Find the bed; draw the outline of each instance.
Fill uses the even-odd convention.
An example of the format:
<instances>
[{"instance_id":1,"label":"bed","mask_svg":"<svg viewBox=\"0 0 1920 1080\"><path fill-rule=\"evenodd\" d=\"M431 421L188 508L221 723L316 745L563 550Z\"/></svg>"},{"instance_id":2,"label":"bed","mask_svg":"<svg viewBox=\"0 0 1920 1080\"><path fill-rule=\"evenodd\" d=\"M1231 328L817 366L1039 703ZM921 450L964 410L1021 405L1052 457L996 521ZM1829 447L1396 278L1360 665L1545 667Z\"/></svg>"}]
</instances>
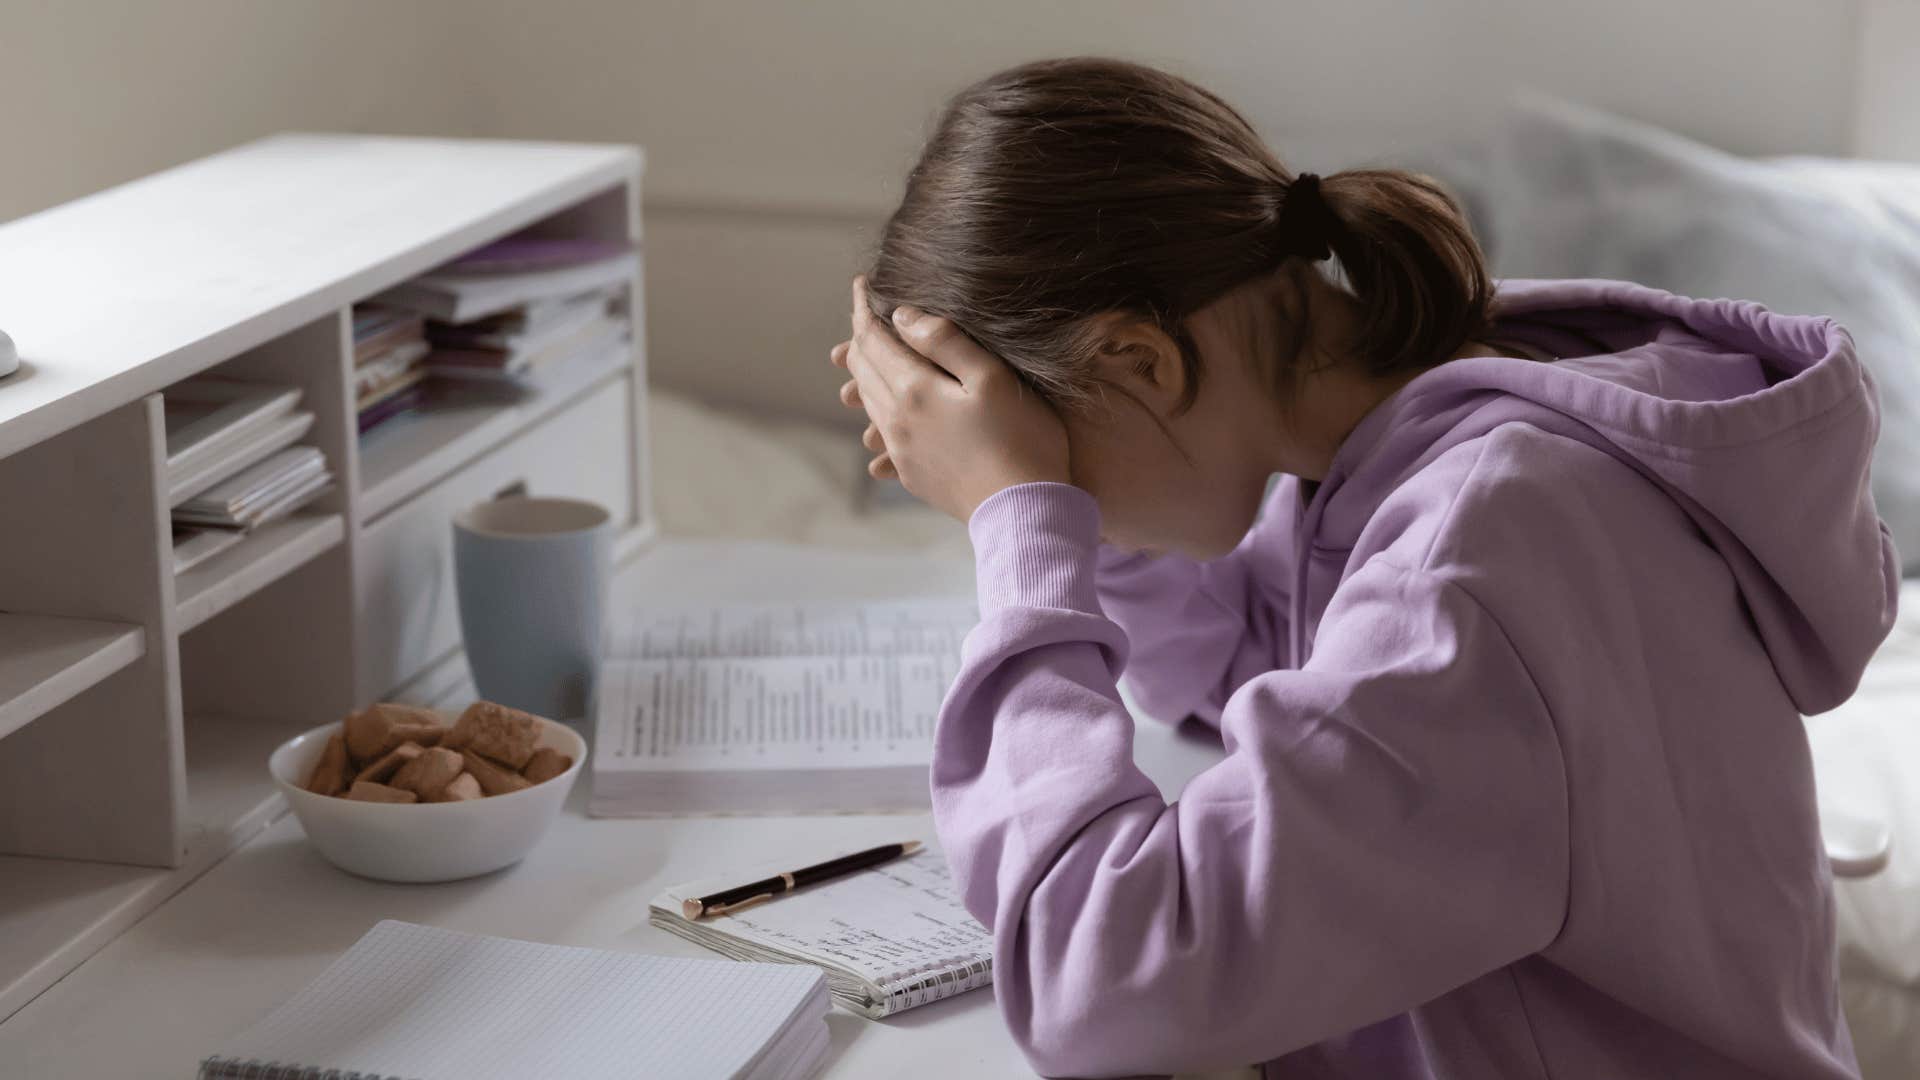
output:
<instances>
[{"instance_id":1,"label":"bed","mask_svg":"<svg viewBox=\"0 0 1920 1080\"><path fill-rule=\"evenodd\" d=\"M1890 830L1892 842L1885 867L1870 876L1836 882L1839 947L1845 1005L1865 1076L1872 1080L1909 1080L1920 1073L1920 725L1915 722L1920 713L1920 581L1908 580L1902 590L1900 620L1869 669L1859 693L1842 707L1807 721L1824 815L1881 823Z\"/></svg>"}]
</instances>

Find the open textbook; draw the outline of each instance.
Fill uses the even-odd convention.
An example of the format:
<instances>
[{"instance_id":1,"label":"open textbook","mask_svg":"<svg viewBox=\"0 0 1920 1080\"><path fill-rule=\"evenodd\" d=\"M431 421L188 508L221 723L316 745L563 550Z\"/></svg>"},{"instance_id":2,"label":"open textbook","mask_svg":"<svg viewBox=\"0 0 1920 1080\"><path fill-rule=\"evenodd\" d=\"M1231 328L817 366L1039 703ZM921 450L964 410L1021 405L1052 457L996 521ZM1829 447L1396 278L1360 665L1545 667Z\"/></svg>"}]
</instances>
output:
<instances>
[{"instance_id":1,"label":"open textbook","mask_svg":"<svg viewBox=\"0 0 1920 1080\"><path fill-rule=\"evenodd\" d=\"M683 813L863 812L926 808L933 731L941 702L957 670L961 641L978 616L973 601L941 599L866 605L768 606L630 612L612 622L597 694L591 813L601 817Z\"/></svg>"}]
</instances>

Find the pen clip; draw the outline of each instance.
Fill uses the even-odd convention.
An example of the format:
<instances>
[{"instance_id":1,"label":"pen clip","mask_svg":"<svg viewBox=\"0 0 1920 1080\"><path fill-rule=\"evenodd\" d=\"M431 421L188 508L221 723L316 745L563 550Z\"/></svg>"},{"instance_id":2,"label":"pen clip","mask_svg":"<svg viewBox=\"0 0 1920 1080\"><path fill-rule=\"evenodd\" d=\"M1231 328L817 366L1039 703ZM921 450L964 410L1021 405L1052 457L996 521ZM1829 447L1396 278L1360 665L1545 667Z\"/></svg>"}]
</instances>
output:
<instances>
[{"instance_id":1,"label":"pen clip","mask_svg":"<svg viewBox=\"0 0 1920 1080\"><path fill-rule=\"evenodd\" d=\"M767 892L733 903L708 907L703 910L702 917L715 916L734 913L753 905L773 899L773 893Z\"/></svg>"}]
</instances>

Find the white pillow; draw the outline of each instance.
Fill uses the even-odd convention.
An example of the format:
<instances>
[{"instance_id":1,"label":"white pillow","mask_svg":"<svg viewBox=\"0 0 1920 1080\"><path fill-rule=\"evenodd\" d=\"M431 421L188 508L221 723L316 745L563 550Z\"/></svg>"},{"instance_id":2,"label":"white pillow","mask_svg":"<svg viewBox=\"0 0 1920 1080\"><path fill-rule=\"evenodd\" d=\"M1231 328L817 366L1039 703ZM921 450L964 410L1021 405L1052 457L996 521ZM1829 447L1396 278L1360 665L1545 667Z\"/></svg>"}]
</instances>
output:
<instances>
[{"instance_id":1,"label":"white pillow","mask_svg":"<svg viewBox=\"0 0 1920 1080\"><path fill-rule=\"evenodd\" d=\"M1515 104L1486 139L1424 162L1461 194L1489 248L1495 273L1504 277L1596 277L1632 280L1688 296L1749 298L1781 312L1830 315L1849 330L1878 385L1882 423L1872 479L1879 512L1891 527L1909 573L1920 571L1920 168L1800 158L1767 161L1738 158L1667 131L1569 103L1530 97Z\"/></svg>"}]
</instances>

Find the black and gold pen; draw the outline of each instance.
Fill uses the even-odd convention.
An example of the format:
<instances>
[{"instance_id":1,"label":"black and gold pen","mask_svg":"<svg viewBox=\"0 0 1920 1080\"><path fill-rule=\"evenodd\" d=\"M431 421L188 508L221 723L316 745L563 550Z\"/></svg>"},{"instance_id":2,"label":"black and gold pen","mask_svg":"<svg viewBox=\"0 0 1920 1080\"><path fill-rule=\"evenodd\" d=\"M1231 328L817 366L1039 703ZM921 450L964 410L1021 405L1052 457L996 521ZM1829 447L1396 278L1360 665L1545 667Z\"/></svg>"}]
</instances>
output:
<instances>
[{"instance_id":1,"label":"black and gold pen","mask_svg":"<svg viewBox=\"0 0 1920 1080\"><path fill-rule=\"evenodd\" d=\"M732 888L702 898L682 900L683 914L688 920L731 913L796 889L858 872L920 850L922 843L916 839L902 843L884 845Z\"/></svg>"}]
</instances>

